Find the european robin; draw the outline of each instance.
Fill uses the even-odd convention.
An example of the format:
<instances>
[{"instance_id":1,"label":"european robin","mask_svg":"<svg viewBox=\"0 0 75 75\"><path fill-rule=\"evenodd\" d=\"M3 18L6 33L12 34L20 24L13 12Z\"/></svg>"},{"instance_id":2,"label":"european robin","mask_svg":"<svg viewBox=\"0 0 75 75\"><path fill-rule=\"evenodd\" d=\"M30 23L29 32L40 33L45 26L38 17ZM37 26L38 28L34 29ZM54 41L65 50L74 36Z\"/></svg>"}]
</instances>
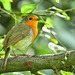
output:
<instances>
[{"instance_id":1,"label":"european robin","mask_svg":"<svg viewBox=\"0 0 75 75\"><path fill-rule=\"evenodd\" d=\"M5 56L2 66L3 69L5 69L8 57L10 52L10 48L11 46L17 49L24 50L30 45L37 35L38 33L37 24L38 26L38 19L39 21L38 17L34 16L30 16L26 22L25 23L21 23L13 27L7 34L5 39L3 43L3 48L5 51Z\"/></svg>"}]
</instances>

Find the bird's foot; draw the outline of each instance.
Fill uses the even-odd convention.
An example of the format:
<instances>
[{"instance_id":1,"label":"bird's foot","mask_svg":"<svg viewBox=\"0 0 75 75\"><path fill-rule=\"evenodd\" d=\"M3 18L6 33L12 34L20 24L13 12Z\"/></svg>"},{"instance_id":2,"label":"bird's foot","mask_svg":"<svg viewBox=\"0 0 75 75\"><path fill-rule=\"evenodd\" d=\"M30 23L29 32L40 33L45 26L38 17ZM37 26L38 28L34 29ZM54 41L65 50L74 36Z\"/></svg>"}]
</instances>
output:
<instances>
[{"instance_id":1,"label":"bird's foot","mask_svg":"<svg viewBox=\"0 0 75 75\"><path fill-rule=\"evenodd\" d=\"M15 57L19 57L21 55L14 54L16 53L12 50L13 53Z\"/></svg>"},{"instance_id":2,"label":"bird's foot","mask_svg":"<svg viewBox=\"0 0 75 75\"><path fill-rule=\"evenodd\" d=\"M30 55L27 54L25 53L24 52L25 56L29 57Z\"/></svg>"}]
</instances>

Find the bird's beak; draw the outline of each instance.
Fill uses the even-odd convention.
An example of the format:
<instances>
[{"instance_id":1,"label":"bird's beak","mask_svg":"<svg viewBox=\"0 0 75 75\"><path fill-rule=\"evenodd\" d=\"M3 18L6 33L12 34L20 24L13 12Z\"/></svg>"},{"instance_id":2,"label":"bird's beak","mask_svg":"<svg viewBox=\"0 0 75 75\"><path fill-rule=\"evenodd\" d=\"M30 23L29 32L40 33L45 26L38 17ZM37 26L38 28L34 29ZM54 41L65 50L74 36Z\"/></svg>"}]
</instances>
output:
<instances>
[{"instance_id":1,"label":"bird's beak","mask_svg":"<svg viewBox=\"0 0 75 75\"><path fill-rule=\"evenodd\" d=\"M37 19L38 22L40 19Z\"/></svg>"}]
</instances>

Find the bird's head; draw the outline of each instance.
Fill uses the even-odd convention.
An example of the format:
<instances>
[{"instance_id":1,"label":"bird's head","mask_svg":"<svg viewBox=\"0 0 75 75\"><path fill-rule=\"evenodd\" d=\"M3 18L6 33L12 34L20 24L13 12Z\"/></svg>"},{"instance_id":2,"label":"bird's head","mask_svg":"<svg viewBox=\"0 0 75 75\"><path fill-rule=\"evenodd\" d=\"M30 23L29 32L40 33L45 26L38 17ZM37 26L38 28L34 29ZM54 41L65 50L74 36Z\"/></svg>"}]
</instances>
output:
<instances>
[{"instance_id":1,"label":"bird's head","mask_svg":"<svg viewBox=\"0 0 75 75\"><path fill-rule=\"evenodd\" d=\"M27 18L29 19L24 23L27 25L33 28L34 26L35 28L38 24L38 20L39 20L37 16L31 16Z\"/></svg>"},{"instance_id":2,"label":"bird's head","mask_svg":"<svg viewBox=\"0 0 75 75\"><path fill-rule=\"evenodd\" d=\"M33 34L32 41L33 41L37 35L38 33L37 24L38 26L38 19L39 21L38 17L34 16L30 16L26 22L24 23L29 26L33 29L34 36Z\"/></svg>"}]
</instances>

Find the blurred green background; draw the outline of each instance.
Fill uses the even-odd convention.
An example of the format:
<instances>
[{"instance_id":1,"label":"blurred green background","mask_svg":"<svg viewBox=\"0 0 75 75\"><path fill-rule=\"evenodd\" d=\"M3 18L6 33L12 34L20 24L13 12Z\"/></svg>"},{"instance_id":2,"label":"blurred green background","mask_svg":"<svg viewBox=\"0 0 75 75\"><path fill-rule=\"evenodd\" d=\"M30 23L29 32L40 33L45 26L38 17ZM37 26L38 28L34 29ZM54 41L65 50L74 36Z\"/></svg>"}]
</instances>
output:
<instances>
[{"instance_id":1,"label":"blurred green background","mask_svg":"<svg viewBox=\"0 0 75 75\"><path fill-rule=\"evenodd\" d=\"M52 7L57 8L62 10L66 10L66 14L71 18L69 20L65 18L65 16L60 13L60 12L50 16L41 16L46 23L47 21L46 21L47 19L48 18L52 19L47 22L49 23L49 22L54 25L52 25L52 26L46 29L45 30L44 22L39 21L38 25L38 29L39 31L38 35L36 39L33 43L31 47L31 49L30 47L27 51L28 54L33 55L39 55L50 54L59 53L63 52L67 50L75 50L75 10L71 10L67 11L69 9L74 9L75 7L75 0L59 0L59 3L55 2L57 1L51 0L39 0L41 1L37 0L10 0L13 1L9 4L9 8L10 7L12 7L8 9L11 10L9 9L13 10L10 12L19 12L21 11L21 7L25 4L34 4L38 3L38 7L37 10L34 11L35 14L35 11L40 11L38 14L46 14L46 15L49 13L45 12L41 12L40 10L45 10ZM13 26L14 26L16 21L9 15L5 13L0 11L0 37L1 35L0 43L1 47L0 45L0 50L2 47L2 43L1 45L4 36L2 35L6 35L6 34L12 27ZM32 74L29 72L15 72L13 73L8 73L4 75L30 75ZM41 75L54 75L54 71L52 70L44 70L40 72L44 73ZM20 19L21 15L20 13L14 13L17 18ZM3 10L4 8L2 1L1 3L0 1L0 6ZM63 74L61 70L61 75L73 75L69 73L70 74L65 74L65 73ZM55 12L55 9L52 9L50 13ZM15 51L15 53L20 54L18 51ZM3 75L5 74L1 74ZM11 6L10 5L11 3ZM11 53L12 55L12 52Z\"/></svg>"}]
</instances>

